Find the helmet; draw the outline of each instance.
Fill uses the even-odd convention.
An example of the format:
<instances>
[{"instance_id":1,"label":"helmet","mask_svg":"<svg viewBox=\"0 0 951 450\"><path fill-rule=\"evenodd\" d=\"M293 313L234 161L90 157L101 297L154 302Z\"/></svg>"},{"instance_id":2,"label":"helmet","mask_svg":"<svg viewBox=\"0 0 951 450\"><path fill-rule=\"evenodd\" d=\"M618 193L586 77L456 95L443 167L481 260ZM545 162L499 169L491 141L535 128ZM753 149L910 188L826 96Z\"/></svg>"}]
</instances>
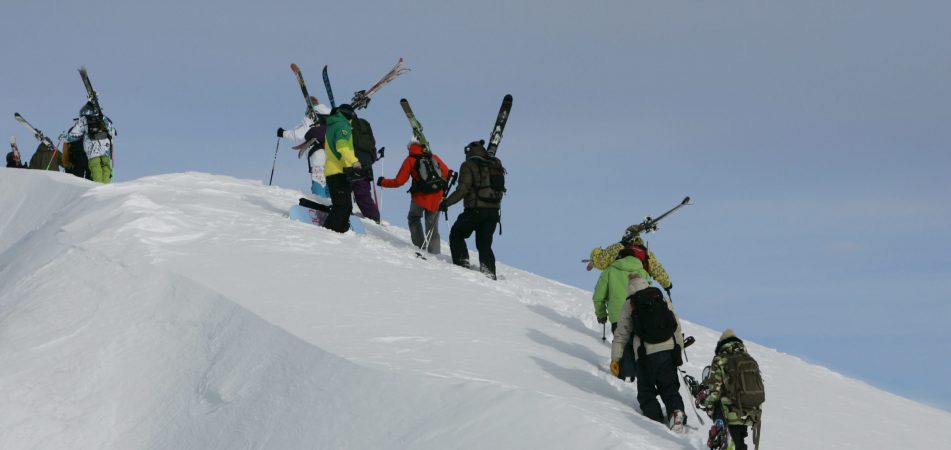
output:
<instances>
[{"instance_id":1,"label":"helmet","mask_svg":"<svg viewBox=\"0 0 951 450\"><path fill-rule=\"evenodd\" d=\"M356 114L354 110L351 105L347 104L342 104L337 107L338 112L342 115L348 120L352 120L356 118Z\"/></svg>"},{"instance_id":2,"label":"helmet","mask_svg":"<svg viewBox=\"0 0 951 450\"><path fill-rule=\"evenodd\" d=\"M316 114L327 116L325 115L330 115L331 111L331 109L327 106L323 104L315 104L314 108L313 109Z\"/></svg>"},{"instance_id":3,"label":"helmet","mask_svg":"<svg viewBox=\"0 0 951 450\"><path fill-rule=\"evenodd\" d=\"M473 141L466 145L464 149L465 153L467 154L469 153L471 149L480 148L484 150L484 145L485 141L483 140L479 140L477 141Z\"/></svg>"},{"instance_id":4,"label":"helmet","mask_svg":"<svg viewBox=\"0 0 951 450\"><path fill-rule=\"evenodd\" d=\"M79 116L90 116L94 115L96 111L94 105L90 102L86 102L80 110L79 114L81 115Z\"/></svg>"}]
</instances>

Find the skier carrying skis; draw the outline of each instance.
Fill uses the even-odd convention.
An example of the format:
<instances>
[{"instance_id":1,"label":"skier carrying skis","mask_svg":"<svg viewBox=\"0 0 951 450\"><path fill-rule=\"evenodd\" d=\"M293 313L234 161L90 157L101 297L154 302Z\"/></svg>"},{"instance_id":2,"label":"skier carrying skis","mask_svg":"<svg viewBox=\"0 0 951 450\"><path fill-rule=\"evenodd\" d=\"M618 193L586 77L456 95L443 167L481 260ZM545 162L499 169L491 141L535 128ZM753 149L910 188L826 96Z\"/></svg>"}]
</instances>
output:
<instances>
[{"instance_id":1,"label":"skier carrying skis","mask_svg":"<svg viewBox=\"0 0 951 450\"><path fill-rule=\"evenodd\" d=\"M36 151L32 157L29 164L29 168L33 169L59 171L59 169L62 165L62 160L58 150L51 148L47 142L41 142L38 146Z\"/></svg>"},{"instance_id":2,"label":"skier carrying skis","mask_svg":"<svg viewBox=\"0 0 951 450\"><path fill-rule=\"evenodd\" d=\"M27 165L23 164L20 160L18 154L12 151L6 155L6 168L27 168Z\"/></svg>"},{"instance_id":3,"label":"skier carrying skis","mask_svg":"<svg viewBox=\"0 0 951 450\"><path fill-rule=\"evenodd\" d=\"M87 158L90 177L93 181L106 184L111 183L112 175L111 157L113 150L113 139L116 133L111 121L107 116L96 113L96 108L91 102L87 102L80 110L80 116L66 134L66 142L73 142L82 140L82 146Z\"/></svg>"},{"instance_id":4,"label":"skier carrying skis","mask_svg":"<svg viewBox=\"0 0 951 450\"><path fill-rule=\"evenodd\" d=\"M731 364L730 359L751 360L743 342L737 337L732 329L727 329L722 334L715 349L715 355L711 363L709 379L705 380L705 397L698 397L698 402L702 401L703 408L712 419L722 419L728 427L731 440L737 450L747 450L745 439L748 433L747 428L753 426L753 440L755 448L759 447L760 428L762 412L762 403L765 399L761 376L757 364ZM732 385L736 391L738 386L745 386L748 392L729 392ZM747 398L749 405L741 405L742 398ZM738 382L742 378L744 382Z\"/></svg>"},{"instance_id":5,"label":"skier carrying skis","mask_svg":"<svg viewBox=\"0 0 951 450\"><path fill-rule=\"evenodd\" d=\"M327 130L324 142L326 157L324 169L332 206L323 226L339 233L344 233L350 229L349 218L353 210L351 180L355 177L354 173L359 172L362 168L360 161L355 157L352 140L352 129L344 111L353 109L347 104L343 104L333 109L327 119Z\"/></svg>"},{"instance_id":6,"label":"skier carrying skis","mask_svg":"<svg viewBox=\"0 0 951 450\"><path fill-rule=\"evenodd\" d=\"M352 114L350 118L353 134L353 142L355 153L363 168L361 176L352 180L351 186L354 198L363 216L380 224L381 219L379 210L371 194L372 187L371 183L374 179L373 165L378 159L377 151L371 126L367 120L359 117L353 109L345 109L344 114Z\"/></svg>"},{"instance_id":7,"label":"skier carrying skis","mask_svg":"<svg viewBox=\"0 0 951 450\"><path fill-rule=\"evenodd\" d=\"M462 164L459 171L459 183L457 189L439 205L440 211L447 211L450 206L463 199L464 209L451 228L449 240L453 263L465 267L469 267L469 254L465 240L475 232L476 236L476 246L479 253L480 269L485 275L493 280L497 279L494 253L491 248L493 234L500 221L501 200L504 193L504 176L505 170L500 160L489 155L484 146L484 140L470 142L465 148L466 159Z\"/></svg>"},{"instance_id":8,"label":"skier carrying skis","mask_svg":"<svg viewBox=\"0 0 951 450\"><path fill-rule=\"evenodd\" d=\"M588 272L594 268L603 270L610 266L619 256L622 250L626 250L640 260L651 277L646 280L655 279L669 295L672 288L672 283L667 273L653 252L648 250L641 237L635 233L626 233L621 241L604 248L598 247L592 250L587 267Z\"/></svg>"},{"instance_id":9,"label":"skier carrying skis","mask_svg":"<svg viewBox=\"0 0 951 450\"><path fill-rule=\"evenodd\" d=\"M403 186L411 177L412 183L410 188L411 198L407 219L413 245L419 248L424 244L426 235L432 233L426 251L432 254L440 254L441 250L438 226L439 205L444 195L444 188L435 190L427 189L421 186L422 181L418 166L421 158L431 158L431 162L435 164L440 176L444 181L449 175L448 166L435 154L425 152L423 147L414 136L407 145L408 155L404 160L395 178L388 179L381 176L377 180L377 185L386 188L397 188ZM425 216L425 235L421 222Z\"/></svg>"},{"instance_id":10,"label":"skier carrying skis","mask_svg":"<svg viewBox=\"0 0 951 450\"><path fill-rule=\"evenodd\" d=\"M598 323L603 324L610 319L612 333L616 332L621 311L628 296L628 285L631 274L636 274L643 280L649 280L650 276L644 268L644 263L630 251L625 249L620 252L617 259L602 271L594 290L593 297L594 308ZM620 370L616 376L621 379L636 379L636 370L633 352L629 345L625 345L623 353L619 361Z\"/></svg>"},{"instance_id":11,"label":"skier carrying skis","mask_svg":"<svg viewBox=\"0 0 951 450\"><path fill-rule=\"evenodd\" d=\"M326 160L326 155L323 147L326 133L326 119L332 110L325 105L316 103L316 99L312 98L315 106L313 110L318 119L316 123L310 114L306 114L300 123L292 129L277 128L277 137L297 142L304 141L291 149L302 151L309 143L308 154L308 166L311 177L311 192L316 196L326 198L330 197L324 172L324 167Z\"/></svg>"},{"instance_id":12,"label":"skier carrying skis","mask_svg":"<svg viewBox=\"0 0 951 450\"><path fill-rule=\"evenodd\" d=\"M649 286L648 281L635 272L630 275L628 289L630 295L624 304L613 340L610 367L615 377L619 372L619 362L626 346L630 345L636 355L637 377L637 400L644 415L651 419L666 424L673 431L682 432L686 421L677 368L682 365L683 336L680 322L671 303L658 288ZM667 412L666 418L656 396L661 397Z\"/></svg>"}]
</instances>

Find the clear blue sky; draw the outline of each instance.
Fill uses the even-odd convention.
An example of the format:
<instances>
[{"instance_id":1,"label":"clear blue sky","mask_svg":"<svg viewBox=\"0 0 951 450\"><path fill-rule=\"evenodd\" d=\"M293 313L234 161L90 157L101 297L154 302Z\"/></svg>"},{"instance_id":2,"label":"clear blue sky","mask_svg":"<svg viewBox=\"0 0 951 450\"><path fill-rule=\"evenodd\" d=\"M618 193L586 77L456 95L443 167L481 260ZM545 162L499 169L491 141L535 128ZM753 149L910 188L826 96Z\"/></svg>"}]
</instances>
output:
<instances>
[{"instance_id":1,"label":"clear blue sky","mask_svg":"<svg viewBox=\"0 0 951 450\"><path fill-rule=\"evenodd\" d=\"M119 181L168 172L201 171L268 181L278 128L298 122L304 104L288 65L299 64L314 94L325 100L319 70L328 63L338 102L372 83L402 56L412 71L381 91L362 115L373 123L379 144L389 149L382 173L393 176L411 132L397 102L409 97L435 149L452 167L461 164L464 143L487 136L503 94L513 93L515 102L500 153L509 170L510 193L503 212L504 235L495 237L500 260L589 290L597 278L579 262L595 246L615 242L627 225L661 212L689 194L696 204L669 218L649 242L674 279L674 301L684 318L719 329L732 326L741 336L795 354L892 391L950 410L951 286L951 213L948 206L951 133L950 4L938 1L628 1L418 1L409 6L391 2L229 2L37 1L4 4L0 18L0 104L10 120L0 123L0 133L17 135L28 158L36 144L11 117L16 110L52 136L66 128L85 99L76 67L87 65L105 110L118 127L116 175ZM307 186L306 164L283 142L274 184L302 189ZM384 194L384 219L402 226L409 199L402 189Z\"/></svg>"}]
</instances>

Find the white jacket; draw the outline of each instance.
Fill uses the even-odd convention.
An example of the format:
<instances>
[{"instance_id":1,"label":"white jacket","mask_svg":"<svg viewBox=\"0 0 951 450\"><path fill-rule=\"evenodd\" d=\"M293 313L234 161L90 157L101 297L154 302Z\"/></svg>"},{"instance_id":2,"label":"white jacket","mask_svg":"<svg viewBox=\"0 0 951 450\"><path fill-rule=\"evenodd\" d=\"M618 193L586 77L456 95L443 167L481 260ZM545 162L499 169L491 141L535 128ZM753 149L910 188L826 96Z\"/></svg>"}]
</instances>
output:
<instances>
[{"instance_id":1,"label":"white jacket","mask_svg":"<svg viewBox=\"0 0 951 450\"><path fill-rule=\"evenodd\" d=\"M112 151L112 139L116 136L116 132L111 121L107 116L103 116L107 129L108 136L102 139L94 140L86 135L88 129L86 116L80 116L66 134L66 142L73 142L83 139L83 149L88 159L103 156L111 157Z\"/></svg>"}]
</instances>

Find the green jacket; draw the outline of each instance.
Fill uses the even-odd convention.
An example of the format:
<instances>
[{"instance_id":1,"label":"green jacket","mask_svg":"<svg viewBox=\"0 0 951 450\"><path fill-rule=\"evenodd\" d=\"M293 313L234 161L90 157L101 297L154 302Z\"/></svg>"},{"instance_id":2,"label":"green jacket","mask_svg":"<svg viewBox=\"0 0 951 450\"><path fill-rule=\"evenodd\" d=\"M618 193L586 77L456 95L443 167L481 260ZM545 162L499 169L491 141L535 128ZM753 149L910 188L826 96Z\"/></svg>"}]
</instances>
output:
<instances>
[{"instance_id":1,"label":"green jacket","mask_svg":"<svg viewBox=\"0 0 951 450\"><path fill-rule=\"evenodd\" d=\"M621 309L628 295L629 274L636 272L645 280L650 280L649 274L644 270L642 262L634 256L627 256L612 263L602 271L594 290L593 299L595 310L595 315L599 318L608 317L611 323L617 323L620 316Z\"/></svg>"},{"instance_id":2,"label":"green jacket","mask_svg":"<svg viewBox=\"0 0 951 450\"><path fill-rule=\"evenodd\" d=\"M740 425L749 426L753 424L751 418L739 416L732 408L732 401L724 395L724 387L727 383L729 375L726 373L727 355L747 352L742 341L736 338L731 338L718 344L717 352L710 366L710 375L706 383L708 390L703 406L710 416L713 417L713 412L718 402L722 405L724 419L728 425Z\"/></svg>"},{"instance_id":3,"label":"green jacket","mask_svg":"<svg viewBox=\"0 0 951 450\"><path fill-rule=\"evenodd\" d=\"M324 175L329 176L336 175L344 172L345 169L353 166L358 160L355 154L352 139L352 130L349 121L339 112L327 118L327 129L324 142L326 157Z\"/></svg>"}]
</instances>

